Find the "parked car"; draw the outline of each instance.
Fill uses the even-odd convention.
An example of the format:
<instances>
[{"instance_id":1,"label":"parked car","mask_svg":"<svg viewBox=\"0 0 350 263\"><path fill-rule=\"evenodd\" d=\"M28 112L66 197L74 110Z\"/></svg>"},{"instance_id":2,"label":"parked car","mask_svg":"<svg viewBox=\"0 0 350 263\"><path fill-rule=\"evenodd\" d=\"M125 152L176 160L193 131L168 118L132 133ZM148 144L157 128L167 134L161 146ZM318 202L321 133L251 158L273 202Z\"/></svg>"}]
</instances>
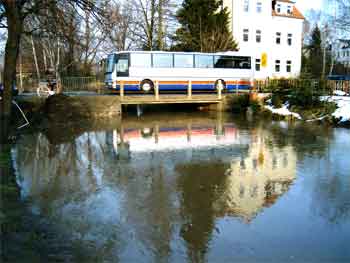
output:
<instances>
[{"instance_id":1,"label":"parked car","mask_svg":"<svg viewBox=\"0 0 350 263\"><path fill-rule=\"evenodd\" d=\"M17 96L19 92L17 86L14 84L13 83L12 90L12 94L13 96ZM4 96L3 95L4 86L1 82L0 84L0 97Z\"/></svg>"}]
</instances>

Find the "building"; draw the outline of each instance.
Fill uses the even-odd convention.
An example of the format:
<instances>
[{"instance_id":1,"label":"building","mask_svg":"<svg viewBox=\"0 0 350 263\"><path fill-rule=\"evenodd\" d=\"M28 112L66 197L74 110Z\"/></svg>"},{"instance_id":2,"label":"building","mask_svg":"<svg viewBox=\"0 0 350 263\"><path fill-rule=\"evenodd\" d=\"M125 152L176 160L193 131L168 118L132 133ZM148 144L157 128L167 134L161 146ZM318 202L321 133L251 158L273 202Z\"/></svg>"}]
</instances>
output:
<instances>
[{"instance_id":1,"label":"building","mask_svg":"<svg viewBox=\"0 0 350 263\"><path fill-rule=\"evenodd\" d=\"M350 68L350 40L343 39L339 39L336 44L334 52L335 52L336 61L341 64L346 68Z\"/></svg>"},{"instance_id":2,"label":"building","mask_svg":"<svg viewBox=\"0 0 350 263\"><path fill-rule=\"evenodd\" d=\"M224 0L224 6L227 7L231 15L230 25L234 38L238 42L240 51L252 53L254 67L256 72L255 75L257 79L274 78L287 78L296 77L300 74L301 68L301 64L303 33L303 27L304 17L295 6L295 2L287 0L279 0L275 1L267 0Z\"/></svg>"}]
</instances>

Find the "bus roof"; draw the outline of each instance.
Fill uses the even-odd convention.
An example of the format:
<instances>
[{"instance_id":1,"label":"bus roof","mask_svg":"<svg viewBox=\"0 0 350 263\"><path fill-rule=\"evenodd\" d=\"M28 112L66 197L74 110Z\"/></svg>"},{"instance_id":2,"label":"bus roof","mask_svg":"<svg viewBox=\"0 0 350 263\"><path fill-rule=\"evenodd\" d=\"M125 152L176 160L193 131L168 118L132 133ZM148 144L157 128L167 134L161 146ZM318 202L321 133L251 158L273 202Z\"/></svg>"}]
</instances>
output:
<instances>
[{"instance_id":1,"label":"bus roof","mask_svg":"<svg viewBox=\"0 0 350 263\"><path fill-rule=\"evenodd\" d=\"M212 53L198 52L172 51L120 51L109 54L109 55L114 54L136 53L148 53L152 54L156 53L157 54L161 53L168 54L166 53L183 54L188 54L207 55L212 55L231 56L246 56L251 57L251 54L249 54L237 51L232 51L220 52Z\"/></svg>"}]
</instances>

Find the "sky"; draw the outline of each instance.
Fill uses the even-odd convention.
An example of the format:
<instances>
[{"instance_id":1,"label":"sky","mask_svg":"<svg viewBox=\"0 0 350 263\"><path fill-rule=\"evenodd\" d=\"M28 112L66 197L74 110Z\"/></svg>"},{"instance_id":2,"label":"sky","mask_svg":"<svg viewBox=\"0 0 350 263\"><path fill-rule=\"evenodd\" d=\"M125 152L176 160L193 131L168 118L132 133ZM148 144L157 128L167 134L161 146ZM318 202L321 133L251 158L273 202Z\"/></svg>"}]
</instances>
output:
<instances>
[{"instance_id":1,"label":"sky","mask_svg":"<svg viewBox=\"0 0 350 263\"><path fill-rule=\"evenodd\" d=\"M301 11L304 15L307 10L312 9L320 10L322 7L322 2L325 0L296 0L296 5L300 11Z\"/></svg>"}]
</instances>

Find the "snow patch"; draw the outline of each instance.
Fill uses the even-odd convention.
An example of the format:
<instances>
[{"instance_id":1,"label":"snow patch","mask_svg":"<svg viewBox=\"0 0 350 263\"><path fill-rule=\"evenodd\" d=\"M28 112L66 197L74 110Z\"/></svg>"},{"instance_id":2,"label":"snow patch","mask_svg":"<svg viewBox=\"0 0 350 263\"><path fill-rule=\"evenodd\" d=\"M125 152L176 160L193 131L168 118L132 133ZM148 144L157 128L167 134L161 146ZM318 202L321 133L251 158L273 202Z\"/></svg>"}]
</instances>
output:
<instances>
[{"instance_id":1,"label":"snow patch","mask_svg":"<svg viewBox=\"0 0 350 263\"><path fill-rule=\"evenodd\" d=\"M265 108L272 112L272 113L277 114L283 116L291 116L295 117L295 118L300 120L302 119L299 113L291 112L288 108L288 104L284 105L280 108L274 108L274 107L269 105L265 105Z\"/></svg>"},{"instance_id":2,"label":"snow patch","mask_svg":"<svg viewBox=\"0 0 350 263\"><path fill-rule=\"evenodd\" d=\"M334 90L333 93L333 95L340 96L347 96L350 95L345 92L341 90Z\"/></svg>"},{"instance_id":3,"label":"snow patch","mask_svg":"<svg viewBox=\"0 0 350 263\"><path fill-rule=\"evenodd\" d=\"M340 120L339 121L339 122L343 122L350 121L350 97L340 96L331 96L329 97L322 97L322 100L326 100L327 101L336 103L337 107L338 107L336 111L331 115Z\"/></svg>"}]
</instances>

